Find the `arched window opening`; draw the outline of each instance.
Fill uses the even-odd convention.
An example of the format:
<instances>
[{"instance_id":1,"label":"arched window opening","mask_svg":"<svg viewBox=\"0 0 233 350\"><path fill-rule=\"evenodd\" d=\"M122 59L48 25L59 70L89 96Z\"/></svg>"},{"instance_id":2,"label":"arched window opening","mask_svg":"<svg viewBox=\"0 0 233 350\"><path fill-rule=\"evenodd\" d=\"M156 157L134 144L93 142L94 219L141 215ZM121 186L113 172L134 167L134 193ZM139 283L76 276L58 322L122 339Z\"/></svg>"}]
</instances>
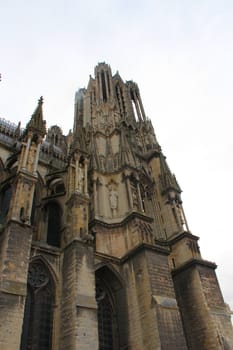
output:
<instances>
[{"instance_id":1,"label":"arched window opening","mask_svg":"<svg viewBox=\"0 0 233 350\"><path fill-rule=\"evenodd\" d=\"M127 322L127 314L125 290L113 271L106 266L104 266L96 271L96 299L98 307L98 326L99 346L99 350L117 350L121 348L127 348L127 335L125 331L128 327Z\"/></svg>"},{"instance_id":2,"label":"arched window opening","mask_svg":"<svg viewBox=\"0 0 233 350\"><path fill-rule=\"evenodd\" d=\"M61 220L61 211L60 207L57 203L53 202L48 204L46 208L47 210L47 243L50 245L58 247L60 246L60 240Z\"/></svg>"},{"instance_id":3,"label":"arched window opening","mask_svg":"<svg viewBox=\"0 0 233 350\"><path fill-rule=\"evenodd\" d=\"M63 183L59 183L61 184L56 185L54 189L54 194L60 194L58 193L63 194L65 193L65 187Z\"/></svg>"},{"instance_id":4,"label":"arched window opening","mask_svg":"<svg viewBox=\"0 0 233 350\"><path fill-rule=\"evenodd\" d=\"M55 135L55 145L58 145L58 135Z\"/></svg>"},{"instance_id":5,"label":"arched window opening","mask_svg":"<svg viewBox=\"0 0 233 350\"><path fill-rule=\"evenodd\" d=\"M113 316L113 306L111 302L110 295L106 287L105 287L99 282L97 282L96 289L96 298L98 306L98 324L99 346L99 350L110 350L114 349L113 344L114 321Z\"/></svg>"},{"instance_id":6,"label":"arched window opening","mask_svg":"<svg viewBox=\"0 0 233 350\"><path fill-rule=\"evenodd\" d=\"M47 184L49 191L49 195L54 196L60 195L64 195L65 191L65 188L63 180L61 177L53 177L55 178L50 178Z\"/></svg>"},{"instance_id":7,"label":"arched window opening","mask_svg":"<svg viewBox=\"0 0 233 350\"><path fill-rule=\"evenodd\" d=\"M11 186L7 186L1 191L0 196L0 224L4 224L5 220L9 210L11 197L12 195L12 190Z\"/></svg>"},{"instance_id":8,"label":"arched window opening","mask_svg":"<svg viewBox=\"0 0 233 350\"><path fill-rule=\"evenodd\" d=\"M55 300L55 290L53 281L47 268L41 261L37 262L30 264L28 274L28 280L27 295L25 305L23 328L20 350L52 350L53 309Z\"/></svg>"},{"instance_id":9,"label":"arched window opening","mask_svg":"<svg viewBox=\"0 0 233 350\"><path fill-rule=\"evenodd\" d=\"M105 75L103 70L101 73L102 92L103 94L103 101L106 102L107 100L107 93L105 79Z\"/></svg>"},{"instance_id":10,"label":"arched window opening","mask_svg":"<svg viewBox=\"0 0 233 350\"><path fill-rule=\"evenodd\" d=\"M108 90L109 96L111 94L110 89L110 83L109 72L108 71L106 72L107 76Z\"/></svg>"}]
</instances>

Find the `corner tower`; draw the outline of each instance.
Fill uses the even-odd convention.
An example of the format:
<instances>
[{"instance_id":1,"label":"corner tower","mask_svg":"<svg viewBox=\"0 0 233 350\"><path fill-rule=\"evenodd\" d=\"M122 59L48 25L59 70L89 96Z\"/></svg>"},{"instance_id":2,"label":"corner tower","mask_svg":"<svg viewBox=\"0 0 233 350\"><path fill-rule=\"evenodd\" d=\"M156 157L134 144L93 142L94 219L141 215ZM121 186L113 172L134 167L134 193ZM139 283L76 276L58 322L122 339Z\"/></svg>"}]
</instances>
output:
<instances>
[{"instance_id":1,"label":"corner tower","mask_svg":"<svg viewBox=\"0 0 233 350\"><path fill-rule=\"evenodd\" d=\"M100 344L110 337L111 347L117 349L127 346L131 349L220 349L223 341L233 344L230 316L225 306L214 271L217 265L202 259L196 237L189 230L181 199L181 189L164 156L155 135L151 121L146 117L138 86L132 81L123 81L118 72L113 76L110 67L104 63L100 63L95 69L95 78L90 77L87 89L78 90L76 96L74 134L85 134L86 148L90 155L88 175L89 179L90 208L89 227L95 234L96 284L97 291L106 288L111 296L115 310L116 319L111 321L112 327L111 336L105 328L99 330L99 340ZM105 271L112 271L121 277L120 287L117 291L112 288L110 274ZM99 313L99 323L104 324ZM211 300L214 294L216 303ZM97 308L101 309L100 301Z\"/></svg>"},{"instance_id":2,"label":"corner tower","mask_svg":"<svg viewBox=\"0 0 233 350\"><path fill-rule=\"evenodd\" d=\"M0 348L8 350L14 350L19 349L27 290L27 280L33 230L31 223L32 219L33 202L35 187L38 180L37 173L40 149L43 138L46 133L45 123L43 119L42 105L43 103L42 97L39 100L38 105L23 133L20 136L20 127L16 130L15 135L17 138L14 144L12 155L7 159L6 166L2 175L3 180L1 183L1 210L1 214L0 271L1 275L0 282L0 297L1 319L5 321L1 323L0 336Z\"/></svg>"}]
</instances>

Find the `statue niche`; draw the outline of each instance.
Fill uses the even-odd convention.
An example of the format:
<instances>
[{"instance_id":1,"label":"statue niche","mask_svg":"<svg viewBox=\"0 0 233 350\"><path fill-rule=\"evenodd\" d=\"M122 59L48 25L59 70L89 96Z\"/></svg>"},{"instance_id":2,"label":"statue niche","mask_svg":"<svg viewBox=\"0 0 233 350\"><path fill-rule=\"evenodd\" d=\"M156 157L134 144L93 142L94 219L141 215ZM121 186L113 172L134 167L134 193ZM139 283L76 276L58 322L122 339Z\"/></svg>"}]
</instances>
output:
<instances>
[{"instance_id":1,"label":"statue niche","mask_svg":"<svg viewBox=\"0 0 233 350\"><path fill-rule=\"evenodd\" d=\"M108 193L110 209L111 209L112 215L114 218L117 214L118 208L118 196L117 185L112 179L108 186L107 184L108 189Z\"/></svg>"}]
</instances>

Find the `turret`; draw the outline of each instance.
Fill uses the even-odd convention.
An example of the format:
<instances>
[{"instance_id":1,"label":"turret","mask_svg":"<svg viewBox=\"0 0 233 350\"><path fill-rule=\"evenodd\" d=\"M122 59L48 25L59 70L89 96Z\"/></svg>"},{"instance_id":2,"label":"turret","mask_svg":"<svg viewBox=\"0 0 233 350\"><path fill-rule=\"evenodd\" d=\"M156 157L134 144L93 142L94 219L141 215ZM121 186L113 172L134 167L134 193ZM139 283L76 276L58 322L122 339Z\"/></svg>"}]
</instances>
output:
<instances>
[{"instance_id":1,"label":"turret","mask_svg":"<svg viewBox=\"0 0 233 350\"><path fill-rule=\"evenodd\" d=\"M27 277L32 238L31 216L35 186L38 180L37 173L38 164L41 142L46 132L45 123L43 119L42 105L43 101L40 97L38 105L29 122L22 136L21 145L17 145L18 150L15 154L13 169L11 169L12 176L6 179L11 189L7 193L7 198L9 210L5 219L1 237L0 254L1 259L0 262L0 291L6 300L5 304L1 304L1 318L7 320L1 327L0 338L0 342L5 350L15 350L19 349L20 340L23 320L23 316L27 286ZM9 330L10 324L14 331L13 336Z\"/></svg>"},{"instance_id":2,"label":"turret","mask_svg":"<svg viewBox=\"0 0 233 350\"><path fill-rule=\"evenodd\" d=\"M163 154L161 152L160 157L160 173L159 177L161 194L164 199L164 204L170 208L167 212L167 222L171 222L170 227L168 227L168 237L178 233L189 230L182 205L181 194L181 189L176 179L175 175L171 173L170 169Z\"/></svg>"},{"instance_id":3,"label":"turret","mask_svg":"<svg viewBox=\"0 0 233 350\"><path fill-rule=\"evenodd\" d=\"M45 122L43 119L43 113L42 108L43 100L41 96L38 102L38 105L30 120L26 126L22 139L21 151L19 155L17 173L14 186L15 188L10 207L9 218L23 222L30 223L30 219L35 185L37 181L37 171L41 144L46 131Z\"/></svg>"}]
</instances>

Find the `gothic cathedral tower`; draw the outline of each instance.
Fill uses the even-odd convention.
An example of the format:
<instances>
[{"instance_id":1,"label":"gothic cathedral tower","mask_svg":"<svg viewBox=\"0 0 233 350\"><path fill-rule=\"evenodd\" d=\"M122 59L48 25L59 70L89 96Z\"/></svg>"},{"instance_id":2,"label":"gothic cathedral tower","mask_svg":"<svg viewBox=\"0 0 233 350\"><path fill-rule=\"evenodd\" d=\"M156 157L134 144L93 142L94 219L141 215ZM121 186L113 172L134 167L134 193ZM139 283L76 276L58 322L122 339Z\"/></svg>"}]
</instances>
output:
<instances>
[{"instance_id":1,"label":"gothic cathedral tower","mask_svg":"<svg viewBox=\"0 0 233 350\"><path fill-rule=\"evenodd\" d=\"M151 121L146 117L138 86L132 81L124 82L118 73L112 75L110 66L101 62L95 69L95 78L90 77L87 89L80 89L75 96L74 130L65 137L58 126L53 126L46 133L41 99L25 131L0 119L1 180L0 205L0 256L1 260L0 299L1 320L0 331L0 348L6 350L91 350L186 350L213 350L233 348L233 337L230 313L224 302L215 273L216 264L202 259L197 238L189 230L181 200L181 189L170 169L155 135Z\"/></svg>"}]
</instances>

